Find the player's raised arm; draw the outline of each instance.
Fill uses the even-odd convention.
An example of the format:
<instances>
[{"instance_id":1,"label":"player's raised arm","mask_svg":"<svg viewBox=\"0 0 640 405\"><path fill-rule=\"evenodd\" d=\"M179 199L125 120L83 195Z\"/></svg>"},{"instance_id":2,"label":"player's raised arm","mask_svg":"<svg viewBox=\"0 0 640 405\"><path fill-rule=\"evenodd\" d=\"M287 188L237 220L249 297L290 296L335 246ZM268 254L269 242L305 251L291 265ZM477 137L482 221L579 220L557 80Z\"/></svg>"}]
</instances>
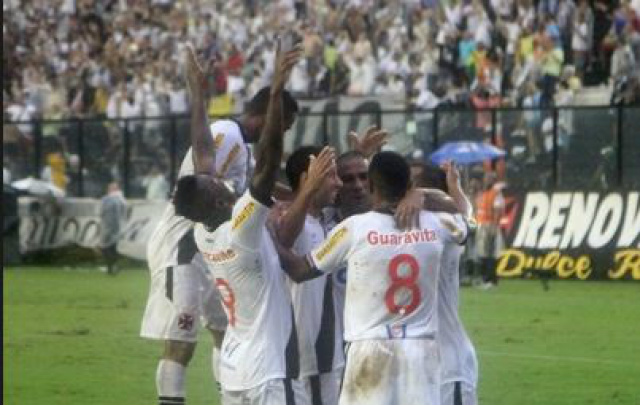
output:
<instances>
[{"instance_id":1,"label":"player's raised arm","mask_svg":"<svg viewBox=\"0 0 640 405\"><path fill-rule=\"evenodd\" d=\"M266 124L263 129L255 150L256 167L251 182L251 190L255 198L266 204L270 203L278 169L282 158L283 148L283 137L284 133L282 99L284 88L293 67L298 61L301 54L301 48L297 47L285 53L278 51L275 70L271 84L269 104L267 110Z\"/></svg>"},{"instance_id":2,"label":"player's raised arm","mask_svg":"<svg viewBox=\"0 0 640 405\"><path fill-rule=\"evenodd\" d=\"M191 98L191 110L190 131L194 168L195 174L207 174L213 176L215 175L215 144L212 138L208 124L206 112L206 74L197 59L196 53L193 47L187 45L186 66L186 76Z\"/></svg>"},{"instance_id":3,"label":"player's raised arm","mask_svg":"<svg viewBox=\"0 0 640 405\"><path fill-rule=\"evenodd\" d=\"M466 218L472 217L473 212L472 204L462 189L460 182L460 175L458 170L454 163L450 161L448 161L443 164L442 168L446 173L446 179L449 197L450 195L457 207L459 212Z\"/></svg>"},{"instance_id":4,"label":"player's raised arm","mask_svg":"<svg viewBox=\"0 0 640 405\"><path fill-rule=\"evenodd\" d=\"M288 248L292 247L299 234L304 227L305 219L314 198L326 178L335 168L335 153L332 147L326 147L315 157L312 155L308 170L300 177L300 189L295 198L277 223L276 233L278 238L283 245Z\"/></svg>"}]
</instances>

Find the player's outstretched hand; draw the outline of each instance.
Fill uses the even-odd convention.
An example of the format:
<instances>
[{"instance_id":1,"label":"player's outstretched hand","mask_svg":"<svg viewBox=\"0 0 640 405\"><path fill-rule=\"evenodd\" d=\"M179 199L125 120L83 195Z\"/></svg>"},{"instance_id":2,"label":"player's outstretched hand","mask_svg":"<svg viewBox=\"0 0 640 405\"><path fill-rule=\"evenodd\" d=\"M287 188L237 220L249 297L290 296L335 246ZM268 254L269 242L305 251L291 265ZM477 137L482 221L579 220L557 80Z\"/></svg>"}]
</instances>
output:
<instances>
[{"instance_id":1,"label":"player's outstretched hand","mask_svg":"<svg viewBox=\"0 0 640 405\"><path fill-rule=\"evenodd\" d=\"M212 77L215 69L215 64L214 60L210 60L204 68L198 58L196 50L192 44L187 44L186 49L186 60L185 67L186 71L187 87L192 97L208 97L214 94L213 85L207 78Z\"/></svg>"},{"instance_id":2,"label":"player's outstretched hand","mask_svg":"<svg viewBox=\"0 0 640 405\"><path fill-rule=\"evenodd\" d=\"M336 170L335 155L335 149L326 145L317 157L312 155L310 159L309 167L307 171L301 175L301 183L303 188L306 192L313 193L318 191L326 177Z\"/></svg>"},{"instance_id":3,"label":"player's outstretched hand","mask_svg":"<svg viewBox=\"0 0 640 405\"><path fill-rule=\"evenodd\" d=\"M446 178L447 186L449 190L461 190L460 179L460 174L458 169L453 161L445 161L440 167L446 172Z\"/></svg>"},{"instance_id":4,"label":"player's outstretched hand","mask_svg":"<svg viewBox=\"0 0 640 405\"><path fill-rule=\"evenodd\" d=\"M382 146L386 145L389 134L386 130L379 129L375 126L371 126L366 131L364 135L360 137L355 131L351 131L348 135L348 142L351 149L360 153L369 158L381 150Z\"/></svg>"},{"instance_id":5,"label":"player's outstretched hand","mask_svg":"<svg viewBox=\"0 0 640 405\"><path fill-rule=\"evenodd\" d=\"M292 69L299 61L303 51L303 45L299 44L289 51L283 52L279 49L279 44L276 54L276 64L271 86L272 90L278 92L283 90L289 78Z\"/></svg>"},{"instance_id":6,"label":"player's outstretched hand","mask_svg":"<svg viewBox=\"0 0 640 405\"><path fill-rule=\"evenodd\" d=\"M186 61L185 65L187 86L192 97L203 96L203 91L206 85L206 76L204 71L198 60L196 52L192 44L188 44L186 48Z\"/></svg>"},{"instance_id":7,"label":"player's outstretched hand","mask_svg":"<svg viewBox=\"0 0 640 405\"><path fill-rule=\"evenodd\" d=\"M398 229L406 230L420 227L420 213L424 206L425 202L424 193L416 189L410 189L398 205L395 214L395 218Z\"/></svg>"}]
</instances>

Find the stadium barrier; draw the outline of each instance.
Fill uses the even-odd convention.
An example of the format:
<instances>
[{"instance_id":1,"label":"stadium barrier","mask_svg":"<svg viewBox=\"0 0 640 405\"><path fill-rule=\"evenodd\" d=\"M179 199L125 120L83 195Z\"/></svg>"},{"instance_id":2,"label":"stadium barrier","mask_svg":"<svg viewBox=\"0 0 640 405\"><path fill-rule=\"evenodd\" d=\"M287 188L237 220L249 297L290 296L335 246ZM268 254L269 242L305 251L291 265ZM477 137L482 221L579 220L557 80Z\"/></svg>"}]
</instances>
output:
<instances>
[{"instance_id":1,"label":"stadium barrier","mask_svg":"<svg viewBox=\"0 0 640 405\"><path fill-rule=\"evenodd\" d=\"M498 274L503 277L519 277L532 273L540 273L550 277L580 279L578 280L608 279L640 280L640 193L624 191L599 191L551 192L547 191L505 190L506 212L502 228L506 244L498 263ZM98 247L100 231L99 199L71 198L47 201L56 207L49 208L42 204L33 204L42 200L29 197L21 197L19 201L20 232L20 250L22 254L74 245L90 248ZM126 221L117 249L122 254L138 260L146 260L146 244L167 202L129 200Z\"/></svg>"},{"instance_id":2,"label":"stadium barrier","mask_svg":"<svg viewBox=\"0 0 640 405\"><path fill-rule=\"evenodd\" d=\"M285 154L304 144L329 144L344 152L347 147L346 134L351 130L361 131L372 125L382 126L392 133L388 146L402 154L427 157L445 142L466 140L492 143L508 152L505 158L489 164L509 183L515 183L526 189L583 190L640 189L640 107L567 107L543 109L503 108L482 110L445 108L427 111L405 110L404 101L375 97L366 98L338 97L320 100L300 101L300 111L297 121L285 140ZM44 167L51 164L51 154L62 150L75 158L66 161L67 196L98 198L104 194L107 183L115 178L120 181L127 198L145 198L143 179L156 164L172 186L175 182L180 163L189 145L189 116L171 116L159 118L133 118L120 120L92 119L14 123L4 122L4 164L12 173L13 180L28 176L41 177Z\"/></svg>"}]
</instances>

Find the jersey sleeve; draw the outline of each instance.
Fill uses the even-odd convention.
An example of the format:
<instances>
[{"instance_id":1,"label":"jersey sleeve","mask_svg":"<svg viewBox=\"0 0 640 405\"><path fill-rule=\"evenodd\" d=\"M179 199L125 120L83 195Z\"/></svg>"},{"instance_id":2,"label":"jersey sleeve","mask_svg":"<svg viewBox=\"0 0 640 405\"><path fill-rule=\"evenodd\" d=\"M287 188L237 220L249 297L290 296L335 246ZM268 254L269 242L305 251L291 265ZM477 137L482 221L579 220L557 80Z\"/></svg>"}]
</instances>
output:
<instances>
[{"instance_id":1,"label":"jersey sleeve","mask_svg":"<svg viewBox=\"0 0 640 405\"><path fill-rule=\"evenodd\" d=\"M231 220L231 238L232 244L245 249L253 251L259 250L260 246L260 241L265 228L269 211L269 207L265 206L252 196L248 189L235 204L233 210Z\"/></svg>"},{"instance_id":2,"label":"jersey sleeve","mask_svg":"<svg viewBox=\"0 0 640 405\"><path fill-rule=\"evenodd\" d=\"M445 242L460 244L465 244L468 235L469 229L467 222L461 214L456 214L454 215L442 213L438 213L437 216L438 220L443 231Z\"/></svg>"},{"instance_id":3,"label":"jersey sleeve","mask_svg":"<svg viewBox=\"0 0 640 405\"><path fill-rule=\"evenodd\" d=\"M213 137L216 149L216 171L218 175L231 183L237 195L242 195L246 188L246 183L249 159L247 146L245 144L238 126L235 122L228 120L219 120L210 125L210 131Z\"/></svg>"},{"instance_id":4,"label":"jersey sleeve","mask_svg":"<svg viewBox=\"0 0 640 405\"><path fill-rule=\"evenodd\" d=\"M306 257L312 265L320 271L324 273L332 272L345 266L347 261L347 256L352 246L354 239L354 228L351 220L347 219L333 229L322 243Z\"/></svg>"}]
</instances>

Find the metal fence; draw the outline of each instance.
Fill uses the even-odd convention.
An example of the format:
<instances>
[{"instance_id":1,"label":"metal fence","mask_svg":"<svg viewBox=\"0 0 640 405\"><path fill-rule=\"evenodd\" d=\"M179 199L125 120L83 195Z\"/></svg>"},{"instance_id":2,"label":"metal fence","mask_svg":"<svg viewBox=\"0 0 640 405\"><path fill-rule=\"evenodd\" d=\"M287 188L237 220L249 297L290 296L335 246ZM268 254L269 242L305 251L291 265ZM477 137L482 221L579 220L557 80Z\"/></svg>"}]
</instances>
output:
<instances>
[{"instance_id":1,"label":"metal fence","mask_svg":"<svg viewBox=\"0 0 640 405\"><path fill-rule=\"evenodd\" d=\"M303 108L286 141L286 153L303 144L332 144L342 151L346 150L346 135L350 129L362 130L371 125L383 126L391 131L390 147L408 156L421 154L426 158L443 143L460 140L489 141L508 152L504 159L484 163L484 170L491 166L511 185L528 188L560 189L609 188L640 189L640 107L581 107L541 109L506 108L486 110L441 109L429 111L397 111L383 110L377 105L364 105L356 110L311 112ZM108 181L119 180L128 198L145 198L144 178L156 169L173 186L181 161L189 145L189 116L173 116L160 118L145 118L118 120L95 119L19 122L3 122L3 166L10 170L13 180L28 176L41 177L45 168L57 165L67 176L66 193L71 196L99 197L104 194Z\"/></svg>"}]
</instances>

